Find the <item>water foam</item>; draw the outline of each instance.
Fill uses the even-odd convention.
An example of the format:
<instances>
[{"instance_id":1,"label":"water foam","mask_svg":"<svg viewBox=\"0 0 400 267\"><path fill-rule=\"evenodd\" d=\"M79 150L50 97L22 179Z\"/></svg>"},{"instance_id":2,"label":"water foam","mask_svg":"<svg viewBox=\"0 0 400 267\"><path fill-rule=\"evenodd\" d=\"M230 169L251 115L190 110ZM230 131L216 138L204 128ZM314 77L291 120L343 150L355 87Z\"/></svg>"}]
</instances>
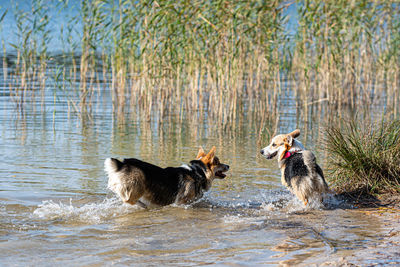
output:
<instances>
[{"instance_id":1,"label":"water foam","mask_svg":"<svg viewBox=\"0 0 400 267\"><path fill-rule=\"evenodd\" d=\"M224 223L229 224L242 224L255 225L259 225L263 224L265 220L269 218L267 215L253 214L228 214L222 217L222 219Z\"/></svg>"},{"instance_id":2,"label":"water foam","mask_svg":"<svg viewBox=\"0 0 400 267\"><path fill-rule=\"evenodd\" d=\"M39 218L49 220L54 220L61 219L66 221L69 220L74 220L92 223L98 223L107 219L111 217L115 217L127 214L142 208L139 207L121 203L120 199L114 198L106 199L99 203L92 203L86 204L82 206L74 206L71 199L69 205L60 202L56 203L51 200L47 200L43 201L33 213L33 216Z\"/></svg>"},{"instance_id":3,"label":"water foam","mask_svg":"<svg viewBox=\"0 0 400 267\"><path fill-rule=\"evenodd\" d=\"M336 195L330 193L326 194L323 194L323 203L320 202L318 195L310 198L306 207L296 196L292 194L287 191L277 191L275 192L269 192L269 194L262 193L261 196L263 201L260 209L264 211L279 211L289 213L294 213L304 211L315 210L334 209L342 207L345 205L345 201L336 197Z\"/></svg>"}]
</instances>

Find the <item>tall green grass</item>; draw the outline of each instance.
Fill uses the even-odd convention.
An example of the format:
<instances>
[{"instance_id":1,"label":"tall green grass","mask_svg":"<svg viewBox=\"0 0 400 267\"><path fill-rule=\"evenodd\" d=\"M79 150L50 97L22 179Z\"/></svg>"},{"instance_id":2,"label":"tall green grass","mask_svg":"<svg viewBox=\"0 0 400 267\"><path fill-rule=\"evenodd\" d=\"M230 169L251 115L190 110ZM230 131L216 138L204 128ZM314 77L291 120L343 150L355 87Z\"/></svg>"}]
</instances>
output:
<instances>
[{"instance_id":1,"label":"tall green grass","mask_svg":"<svg viewBox=\"0 0 400 267\"><path fill-rule=\"evenodd\" d=\"M355 191L374 194L379 193L400 193L400 120L368 124L366 125L358 121L344 122L342 126L333 126L328 128L327 135L328 164L331 168L330 177L337 189L341 192L350 192Z\"/></svg>"},{"instance_id":2,"label":"tall green grass","mask_svg":"<svg viewBox=\"0 0 400 267\"><path fill-rule=\"evenodd\" d=\"M96 0L79 2L78 13L64 20L59 37L63 42L62 56L49 53L51 30L49 23L55 14L48 11L55 6L61 10L69 10L68 2L31 0L31 8L24 10L17 5L13 13L16 21L17 42L12 44L6 42L4 47L12 47L16 53L10 85L13 90L14 98L22 107L27 101L27 97L51 88L58 96L67 98L74 111L80 114L91 113L96 96L103 93L103 89L110 89L115 114L138 114L148 121L153 117L162 118L171 114L182 117L184 113L204 114L226 127L234 128L243 113L249 113L250 118L261 122L261 127L268 118L276 118L280 111L280 97L287 86L288 79L296 82L288 89L301 100L297 105L307 110L313 103L327 103L333 111L345 107L370 106L383 99L387 111L395 116L399 113L400 33L400 5L395 1L374 2L362 1L225 1L160 1ZM298 27L287 29L287 8L297 8ZM49 80L57 86L47 86ZM5 50L3 60L8 55ZM77 33L80 38L73 38Z\"/></svg>"}]
</instances>

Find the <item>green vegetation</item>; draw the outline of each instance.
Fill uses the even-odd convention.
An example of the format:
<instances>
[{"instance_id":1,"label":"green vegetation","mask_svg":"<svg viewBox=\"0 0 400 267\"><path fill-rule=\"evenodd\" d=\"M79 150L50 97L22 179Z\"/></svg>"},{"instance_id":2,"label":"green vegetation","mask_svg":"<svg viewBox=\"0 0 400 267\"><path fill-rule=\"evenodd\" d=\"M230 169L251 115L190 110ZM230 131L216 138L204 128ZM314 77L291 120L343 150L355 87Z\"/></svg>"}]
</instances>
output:
<instances>
[{"instance_id":1,"label":"green vegetation","mask_svg":"<svg viewBox=\"0 0 400 267\"><path fill-rule=\"evenodd\" d=\"M354 121L348 123L344 123L342 127L336 126L328 128L327 135L327 149L329 152L328 161L328 165L332 167L330 175L333 182L339 193L344 192L361 192L370 194L389 193L400 193L400 120L396 120L389 122L383 122L376 124L370 124L366 126L360 122Z\"/></svg>"},{"instance_id":2,"label":"green vegetation","mask_svg":"<svg viewBox=\"0 0 400 267\"><path fill-rule=\"evenodd\" d=\"M49 12L54 5L59 11L72 9L68 2L55 1L31 0L31 6L26 11L16 5L14 12L8 12L5 16L15 15L17 42L12 44L3 39L3 62L4 80L13 91L13 99L22 107L39 96L44 96L47 90L54 90L55 99L63 99L79 114L91 112L94 99L106 89L111 91L115 114L135 113L148 120L154 117L162 118L170 114L182 116L184 112L208 113L208 117L225 125L236 123L245 112L249 116L248 121L259 120L262 126L268 118L275 118L279 111L279 97L284 90L290 90L301 99L299 106L307 109L310 103L327 102L332 109L339 109L343 107L370 106L381 100L389 113L396 115L399 111L400 35L400 4L396 1L225 1L191 1L103 0L81 1L77 12L65 18L60 33L54 34L62 40L63 45L61 54L55 55L48 53L52 28L49 24L55 14ZM297 8L297 18L298 26L288 29L288 8ZM11 46L16 57L10 57L7 51Z\"/></svg>"}]
</instances>

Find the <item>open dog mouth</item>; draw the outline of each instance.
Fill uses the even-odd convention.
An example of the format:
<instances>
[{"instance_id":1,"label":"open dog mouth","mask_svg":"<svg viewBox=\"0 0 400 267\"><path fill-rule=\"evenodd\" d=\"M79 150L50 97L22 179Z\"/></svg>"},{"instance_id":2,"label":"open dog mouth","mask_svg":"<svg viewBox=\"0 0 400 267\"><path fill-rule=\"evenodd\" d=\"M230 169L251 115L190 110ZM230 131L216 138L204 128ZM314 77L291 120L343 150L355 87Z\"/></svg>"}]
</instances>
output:
<instances>
[{"instance_id":1,"label":"open dog mouth","mask_svg":"<svg viewBox=\"0 0 400 267\"><path fill-rule=\"evenodd\" d=\"M226 177L226 174L223 173L223 171L217 171L215 174L216 177L222 178L222 179Z\"/></svg>"},{"instance_id":2,"label":"open dog mouth","mask_svg":"<svg viewBox=\"0 0 400 267\"><path fill-rule=\"evenodd\" d=\"M222 170L219 170L215 172L215 177L221 178L222 179L226 177L226 174L223 172L227 172L229 170L229 166L227 165L222 165Z\"/></svg>"}]
</instances>

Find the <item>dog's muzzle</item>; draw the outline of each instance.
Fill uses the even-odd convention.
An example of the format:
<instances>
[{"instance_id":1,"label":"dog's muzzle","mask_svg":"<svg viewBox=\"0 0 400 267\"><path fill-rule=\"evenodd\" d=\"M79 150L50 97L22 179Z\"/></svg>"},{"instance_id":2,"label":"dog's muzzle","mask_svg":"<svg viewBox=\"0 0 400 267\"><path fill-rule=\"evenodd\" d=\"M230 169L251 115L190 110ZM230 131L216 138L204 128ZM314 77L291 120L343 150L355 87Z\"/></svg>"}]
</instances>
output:
<instances>
[{"instance_id":1,"label":"dog's muzzle","mask_svg":"<svg viewBox=\"0 0 400 267\"><path fill-rule=\"evenodd\" d=\"M226 176L227 175L223 173L226 172L229 170L229 165L224 164L223 167L223 169L221 170L216 172L215 175L217 177L221 179L224 179Z\"/></svg>"},{"instance_id":2,"label":"dog's muzzle","mask_svg":"<svg viewBox=\"0 0 400 267\"><path fill-rule=\"evenodd\" d=\"M271 159L277 155L278 151L276 151L271 154L267 152L264 151L264 149L261 149L260 152L266 159Z\"/></svg>"}]
</instances>

